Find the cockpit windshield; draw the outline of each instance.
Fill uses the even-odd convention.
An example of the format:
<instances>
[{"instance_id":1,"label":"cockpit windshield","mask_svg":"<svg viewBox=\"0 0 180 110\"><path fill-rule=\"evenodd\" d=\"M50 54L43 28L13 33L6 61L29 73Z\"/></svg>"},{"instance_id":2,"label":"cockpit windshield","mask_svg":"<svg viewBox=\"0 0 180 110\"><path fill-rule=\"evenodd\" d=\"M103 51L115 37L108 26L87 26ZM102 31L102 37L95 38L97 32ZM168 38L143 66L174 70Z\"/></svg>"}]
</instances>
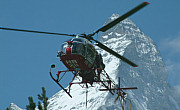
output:
<instances>
[{"instance_id":1,"label":"cockpit windshield","mask_svg":"<svg viewBox=\"0 0 180 110\"><path fill-rule=\"evenodd\" d=\"M88 60L93 63L93 62L95 59L96 53L95 49L91 43L86 39L82 38L72 38L72 39L65 41L61 46L60 51L59 51L57 56L59 56L59 57L63 55L65 55L67 54L66 50L67 52L67 48L69 53L69 49L71 54L76 54L84 56Z\"/></svg>"},{"instance_id":2,"label":"cockpit windshield","mask_svg":"<svg viewBox=\"0 0 180 110\"><path fill-rule=\"evenodd\" d=\"M79 42L73 42L72 53L73 54L82 54L80 55L85 56L85 45Z\"/></svg>"},{"instance_id":3,"label":"cockpit windshield","mask_svg":"<svg viewBox=\"0 0 180 110\"><path fill-rule=\"evenodd\" d=\"M85 52L86 54L85 49L86 51L85 47L86 39L82 38L73 38L71 39L70 39L66 41L62 44L59 53L58 51L58 56L65 55L66 53L66 49L68 45L68 42L71 41L72 41L72 48L71 46L72 49L71 50L72 54L79 54L83 56L85 56Z\"/></svg>"}]
</instances>

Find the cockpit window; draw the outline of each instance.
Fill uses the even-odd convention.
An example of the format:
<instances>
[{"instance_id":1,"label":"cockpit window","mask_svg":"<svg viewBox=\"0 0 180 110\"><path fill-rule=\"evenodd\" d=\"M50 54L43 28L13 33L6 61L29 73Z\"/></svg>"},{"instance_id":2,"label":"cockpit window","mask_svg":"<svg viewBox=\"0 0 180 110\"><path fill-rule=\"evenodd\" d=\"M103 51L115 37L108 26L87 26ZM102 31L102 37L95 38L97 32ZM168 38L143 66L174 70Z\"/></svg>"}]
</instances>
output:
<instances>
[{"instance_id":1,"label":"cockpit window","mask_svg":"<svg viewBox=\"0 0 180 110\"><path fill-rule=\"evenodd\" d=\"M83 43L77 42L73 42L72 53L73 54L82 54L80 55L85 56L85 45L81 44Z\"/></svg>"},{"instance_id":2,"label":"cockpit window","mask_svg":"<svg viewBox=\"0 0 180 110\"><path fill-rule=\"evenodd\" d=\"M66 48L71 48L71 53L74 54L78 54L83 56L87 58L87 60L92 61L94 61L96 55L95 50L93 46L87 39L81 38L73 38L71 39L70 39L64 42L61 46L60 51L59 51L57 56L65 55L67 54L66 52ZM67 47L71 41L71 44L72 42L71 47Z\"/></svg>"}]
</instances>

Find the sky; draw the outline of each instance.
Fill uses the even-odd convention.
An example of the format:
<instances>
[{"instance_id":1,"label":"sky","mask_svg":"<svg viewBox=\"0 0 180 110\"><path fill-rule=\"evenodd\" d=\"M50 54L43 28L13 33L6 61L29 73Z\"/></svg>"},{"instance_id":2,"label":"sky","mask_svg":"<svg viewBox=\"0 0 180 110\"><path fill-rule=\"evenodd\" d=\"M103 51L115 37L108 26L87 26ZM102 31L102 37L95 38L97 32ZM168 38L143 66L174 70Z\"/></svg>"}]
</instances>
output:
<instances>
[{"instance_id":1,"label":"sky","mask_svg":"<svg viewBox=\"0 0 180 110\"><path fill-rule=\"evenodd\" d=\"M20 107L25 109L28 104L28 97L31 95L37 104L37 94L41 94L41 87L45 87L47 91L47 96L50 97L61 89L51 79L49 74L50 64L56 64L56 70L66 70L66 68L56 56L62 42L72 37L38 34L0 30L0 101L0 109L3 110L7 108L10 103L14 103ZM91 0L87 1L83 0L33 0L29 1L21 0L0 0L0 26L5 27L34 30L72 34L91 33L100 28L113 13L122 15L144 1L142 0ZM151 4L129 17L146 35L152 38L157 46L168 69L169 75L168 80L171 86L178 87L180 88L180 61L179 57L180 53L180 13L179 0L168 1L162 0L147 0ZM64 78L63 86L67 86L72 76Z\"/></svg>"}]
</instances>

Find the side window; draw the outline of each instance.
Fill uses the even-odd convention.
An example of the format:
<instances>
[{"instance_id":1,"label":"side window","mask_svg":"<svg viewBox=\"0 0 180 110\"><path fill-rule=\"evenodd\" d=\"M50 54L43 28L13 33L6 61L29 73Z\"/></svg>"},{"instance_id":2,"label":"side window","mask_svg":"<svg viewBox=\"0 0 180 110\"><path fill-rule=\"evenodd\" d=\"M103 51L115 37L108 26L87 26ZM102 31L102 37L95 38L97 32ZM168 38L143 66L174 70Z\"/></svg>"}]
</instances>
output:
<instances>
[{"instance_id":1,"label":"side window","mask_svg":"<svg viewBox=\"0 0 180 110\"><path fill-rule=\"evenodd\" d=\"M67 43L66 42L62 44L60 51L62 55L67 53L66 52Z\"/></svg>"},{"instance_id":2,"label":"side window","mask_svg":"<svg viewBox=\"0 0 180 110\"><path fill-rule=\"evenodd\" d=\"M94 47L92 45L88 44L87 45L87 58L92 64L94 61L96 56L95 53L96 55Z\"/></svg>"}]
</instances>

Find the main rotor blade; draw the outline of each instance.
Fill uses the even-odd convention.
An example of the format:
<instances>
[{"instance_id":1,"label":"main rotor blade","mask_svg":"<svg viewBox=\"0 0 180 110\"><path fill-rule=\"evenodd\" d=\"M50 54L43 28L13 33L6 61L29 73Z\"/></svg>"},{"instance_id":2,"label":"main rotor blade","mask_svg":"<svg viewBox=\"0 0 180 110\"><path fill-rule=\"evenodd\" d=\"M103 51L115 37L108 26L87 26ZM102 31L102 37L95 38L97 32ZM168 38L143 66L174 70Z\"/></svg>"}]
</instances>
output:
<instances>
[{"instance_id":1,"label":"main rotor blade","mask_svg":"<svg viewBox=\"0 0 180 110\"><path fill-rule=\"evenodd\" d=\"M130 65L134 67L138 67L138 65L137 65L126 58L120 55L114 51L103 44L98 41L94 39L91 40L94 40L97 44L96 45L109 53L117 57L118 58L119 58Z\"/></svg>"},{"instance_id":2,"label":"main rotor blade","mask_svg":"<svg viewBox=\"0 0 180 110\"><path fill-rule=\"evenodd\" d=\"M100 31L104 32L111 28L117 24L125 19L130 16L144 7L149 4L148 2L144 2L142 3L133 9L121 16L116 19L108 24L104 26L95 32L94 34L99 32Z\"/></svg>"},{"instance_id":3,"label":"main rotor blade","mask_svg":"<svg viewBox=\"0 0 180 110\"><path fill-rule=\"evenodd\" d=\"M58 33L48 32L38 31L28 30L18 29L10 28L0 27L0 29L5 30L18 31L25 32L38 33L46 34L57 35L71 36L75 37L77 35L71 34L73 35L69 34L64 34Z\"/></svg>"},{"instance_id":4,"label":"main rotor blade","mask_svg":"<svg viewBox=\"0 0 180 110\"><path fill-rule=\"evenodd\" d=\"M135 89L139 89L136 87L129 87L127 88L119 88L122 90L126 90Z\"/></svg>"}]
</instances>

